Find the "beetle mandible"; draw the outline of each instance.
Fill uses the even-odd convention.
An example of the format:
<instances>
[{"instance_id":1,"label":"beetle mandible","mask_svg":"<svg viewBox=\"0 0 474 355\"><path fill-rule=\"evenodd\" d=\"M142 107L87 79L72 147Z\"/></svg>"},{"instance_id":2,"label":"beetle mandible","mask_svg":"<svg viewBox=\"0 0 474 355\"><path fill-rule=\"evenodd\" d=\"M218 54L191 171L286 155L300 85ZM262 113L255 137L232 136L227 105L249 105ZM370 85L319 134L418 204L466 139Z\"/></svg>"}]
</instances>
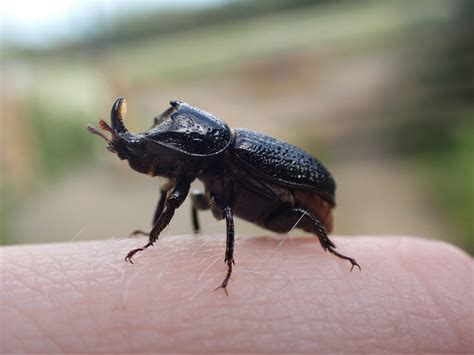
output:
<instances>
[{"instance_id":1,"label":"beetle mandible","mask_svg":"<svg viewBox=\"0 0 474 355\"><path fill-rule=\"evenodd\" d=\"M246 129L231 130L225 122L209 113L177 100L171 101L168 109L154 118L153 126L148 131L138 134L130 132L126 127L123 120L126 114L126 100L118 97L112 106L110 127L104 120L99 120L99 128L112 134L110 138L89 124L88 130L106 140L108 150L117 154L120 159L127 160L132 169L145 174L164 177L166 181L161 187L161 193L153 219L153 226L150 232L148 244L128 252L125 260L131 262L135 254L153 245L172 218L176 209L183 203L189 192L191 183L196 179L201 180L206 188L204 193L191 192L193 229L196 234L200 230L197 211L210 209L217 220L225 219L227 235L224 261L228 269L226 276L219 288L226 289L234 263L234 215L272 231L280 233L289 232L296 224L303 230L317 235L323 249L352 263L351 271L356 266L361 269L355 260L336 251L336 245L327 237L333 228L332 210L335 206L335 181L327 169L316 159L301 149L277 139Z\"/></svg>"}]
</instances>

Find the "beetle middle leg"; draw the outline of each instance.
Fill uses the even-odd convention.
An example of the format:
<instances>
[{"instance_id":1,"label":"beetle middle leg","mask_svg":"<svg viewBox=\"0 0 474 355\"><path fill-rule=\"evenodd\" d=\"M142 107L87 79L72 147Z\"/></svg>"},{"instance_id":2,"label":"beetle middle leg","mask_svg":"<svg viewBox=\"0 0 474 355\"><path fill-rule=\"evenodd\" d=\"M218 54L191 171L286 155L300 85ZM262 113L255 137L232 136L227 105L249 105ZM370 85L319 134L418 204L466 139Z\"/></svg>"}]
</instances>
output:
<instances>
[{"instance_id":1,"label":"beetle middle leg","mask_svg":"<svg viewBox=\"0 0 474 355\"><path fill-rule=\"evenodd\" d=\"M200 226L198 216L198 210L206 210L210 209L210 202L206 194L202 192L198 191L191 191L190 195L191 199L191 214L194 234L198 234L200 231Z\"/></svg>"},{"instance_id":2,"label":"beetle middle leg","mask_svg":"<svg viewBox=\"0 0 474 355\"><path fill-rule=\"evenodd\" d=\"M214 290L217 290L223 288L227 296L228 294L227 289L227 285L232 273L232 268L235 263L233 256L234 246L234 227L233 212L230 207L224 208L224 213L226 221L226 245L225 258L224 260L228 267L228 270L225 278L221 285Z\"/></svg>"},{"instance_id":3,"label":"beetle middle leg","mask_svg":"<svg viewBox=\"0 0 474 355\"><path fill-rule=\"evenodd\" d=\"M176 209L183 203L187 196L190 188L190 181L178 181L172 192L165 198L164 207L162 212L159 216L150 233L149 234L149 242L144 246L140 248L134 249L129 252L125 258L126 261L133 263L132 260L133 255L151 246L155 243L163 229L168 225L172 218Z\"/></svg>"}]
</instances>

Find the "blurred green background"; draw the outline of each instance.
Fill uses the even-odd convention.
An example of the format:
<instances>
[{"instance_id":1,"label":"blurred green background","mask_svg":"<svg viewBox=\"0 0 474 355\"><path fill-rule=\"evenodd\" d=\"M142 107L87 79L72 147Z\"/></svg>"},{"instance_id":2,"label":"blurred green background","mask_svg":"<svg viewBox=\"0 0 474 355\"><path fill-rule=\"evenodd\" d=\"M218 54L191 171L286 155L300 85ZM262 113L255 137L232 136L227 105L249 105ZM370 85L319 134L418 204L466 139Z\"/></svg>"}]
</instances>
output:
<instances>
[{"instance_id":1,"label":"blurred green background","mask_svg":"<svg viewBox=\"0 0 474 355\"><path fill-rule=\"evenodd\" d=\"M338 185L335 234L413 235L447 240L474 254L474 94L474 0L357 1L291 0L257 1L74 1L18 1L2 4L1 75L1 243L8 244L126 237L133 228L148 229L158 194L158 180L136 173L104 148L104 142L86 131L85 125L107 117L114 98L123 95L129 103L127 126L136 131L148 129L154 116L166 108L170 99L179 99L216 114L232 126L257 130L300 146L320 158L334 174ZM191 232L189 204L182 206L164 236ZM224 225L203 212L204 230L210 233L224 233ZM270 233L238 220L236 233Z\"/></svg>"}]
</instances>

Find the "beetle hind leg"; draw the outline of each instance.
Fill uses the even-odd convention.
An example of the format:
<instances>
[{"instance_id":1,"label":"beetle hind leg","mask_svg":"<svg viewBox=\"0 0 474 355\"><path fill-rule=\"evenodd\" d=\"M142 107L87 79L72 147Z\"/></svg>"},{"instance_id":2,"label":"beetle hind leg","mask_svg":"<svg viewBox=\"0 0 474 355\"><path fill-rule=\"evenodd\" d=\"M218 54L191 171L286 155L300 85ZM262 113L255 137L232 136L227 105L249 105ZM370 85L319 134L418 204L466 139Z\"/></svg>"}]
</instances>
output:
<instances>
[{"instance_id":1,"label":"beetle hind leg","mask_svg":"<svg viewBox=\"0 0 474 355\"><path fill-rule=\"evenodd\" d=\"M314 216L304 209L300 208L294 208L293 210L306 216L312 223L316 229L316 233L318 237L322 247L325 251L329 251L332 254L342 259L347 260L352 264L350 271L352 271L354 267L358 267L360 271L361 269L360 265L356 261L356 260L352 258L339 253L335 250L336 246L329 238L324 227L318 219Z\"/></svg>"},{"instance_id":2,"label":"beetle hind leg","mask_svg":"<svg viewBox=\"0 0 474 355\"><path fill-rule=\"evenodd\" d=\"M352 264L350 271L351 273L354 268L354 267L358 267L361 272L361 266L358 264L356 260L352 258L339 253L336 251L331 247L329 247L328 250L329 252L338 257L342 259L347 260Z\"/></svg>"},{"instance_id":3,"label":"beetle hind leg","mask_svg":"<svg viewBox=\"0 0 474 355\"><path fill-rule=\"evenodd\" d=\"M352 265L351 272L355 266L361 269L360 265L354 259L339 253L335 250L336 246L329 238L323 225L318 219L305 209L300 207L290 208L292 207L278 211L273 214L266 220L265 225L268 229L281 233L287 233L299 225L300 227L303 225L305 226L304 230L314 232L318 237L321 245L323 249L340 258L349 261Z\"/></svg>"}]
</instances>

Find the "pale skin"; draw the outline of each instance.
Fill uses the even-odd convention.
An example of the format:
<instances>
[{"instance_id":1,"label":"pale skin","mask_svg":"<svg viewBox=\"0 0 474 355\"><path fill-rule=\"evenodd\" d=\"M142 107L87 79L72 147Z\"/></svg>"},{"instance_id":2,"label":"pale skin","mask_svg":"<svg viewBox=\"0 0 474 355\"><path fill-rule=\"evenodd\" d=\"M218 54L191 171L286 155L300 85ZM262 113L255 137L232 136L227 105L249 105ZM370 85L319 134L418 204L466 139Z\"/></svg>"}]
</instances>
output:
<instances>
[{"instance_id":1,"label":"pale skin","mask_svg":"<svg viewBox=\"0 0 474 355\"><path fill-rule=\"evenodd\" d=\"M5 247L1 248L1 353L110 352L279 352L459 352L470 353L474 352L473 281L473 259L457 248L445 243L400 237L332 237L340 251L355 258L363 268L349 273L350 263L323 252L315 237L291 238L278 247L283 237L236 237L234 258L236 263L226 296L222 289L214 291L225 275L226 269L224 262L225 236L168 236L136 256L132 265L123 260L128 251L143 244L143 240L132 239Z\"/></svg>"}]
</instances>

